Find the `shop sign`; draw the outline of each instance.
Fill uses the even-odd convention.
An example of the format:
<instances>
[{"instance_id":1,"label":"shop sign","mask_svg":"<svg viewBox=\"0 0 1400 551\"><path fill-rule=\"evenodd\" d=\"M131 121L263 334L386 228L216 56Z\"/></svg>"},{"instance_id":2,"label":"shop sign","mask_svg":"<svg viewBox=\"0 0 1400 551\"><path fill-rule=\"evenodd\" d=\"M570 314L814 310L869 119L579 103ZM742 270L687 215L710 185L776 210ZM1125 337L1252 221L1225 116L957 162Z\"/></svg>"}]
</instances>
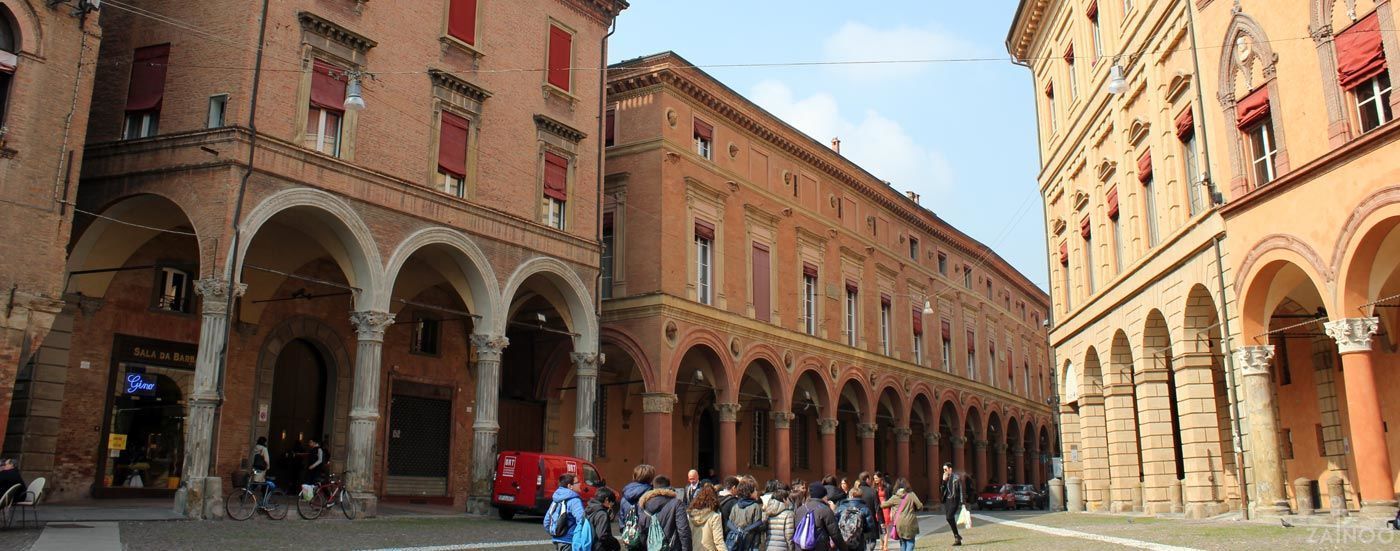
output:
<instances>
[{"instance_id":1,"label":"shop sign","mask_svg":"<svg viewBox=\"0 0 1400 551\"><path fill-rule=\"evenodd\" d=\"M126 434L109 434L108 446L109 450L116 451L120 451L125 449L127 445L127 440L128 438Z\"/></svg>"},{"instance_id":2,"label":"shop sign","mask_svg":"<svg viewBox=\"0 0 1400 551\"><path fill-rule=\"evenodd\" d=\"M194 369L197 351L197 346L193 344L122 335L117 335L113 351L114 359L118 361L156 365L188 369Z\"/></svg>"},{"instance_id":3,"label":"shop sign","mask_svg":"<svg viewBox=\"0 0 1400 551\"><path fill-rule=\"evenodd\" d=\"M128 373L124 381L125 387L124 393L128 395L139 396L152 396L156 395L157 390L156 386L157 380L155 376L139 373Z\"/></svg>"}]
</instances>

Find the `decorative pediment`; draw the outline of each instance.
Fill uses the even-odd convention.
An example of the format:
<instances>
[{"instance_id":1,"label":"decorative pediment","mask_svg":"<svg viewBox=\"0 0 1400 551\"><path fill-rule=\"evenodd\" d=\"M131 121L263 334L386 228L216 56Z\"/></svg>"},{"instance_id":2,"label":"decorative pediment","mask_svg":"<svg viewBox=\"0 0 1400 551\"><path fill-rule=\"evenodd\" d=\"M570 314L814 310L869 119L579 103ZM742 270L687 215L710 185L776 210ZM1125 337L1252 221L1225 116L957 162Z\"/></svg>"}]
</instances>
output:
<instances>
[{"instance_id":1,"label":"decorative pediment","mask_svg":"<svg viewBox=\"0 0 1400 551\"><path fill-rule=\"evenodd\" d=\"M1082 190L1075 190L1072 203L1075 211L1083 210L1089 204L1089 195Z\"/></svg>"},{"instance_id":2,"label":"decorative pediment","mask_svg":"<svg viewBox=\"0 0 1400 551\"><path fill-rule=\"evenodd\" d=\"M1057 217L1051 220L1051 230L1054 235L1058 235L1063 234L1067 227L1066 221L1061 217Z\"/></svg>"},{"instance_id":3,"label":"decorative pediment","mask_svg":"<svg viewBox=\"0 0 1400 551\"><path fill-rule=\"evenodd\" d=\"M541 114L535 114L534 121L538 130L559 136L576 144L586 137L585 133L557 120Z\"/></svg>"},{"instance_id":4,"label":"decorative pediment","mask_svg":"<svg viewBox=\"0 0 1400 551\"><path fill-rule=\"evenodd\" d=\"M476 101L481 102L492 96L491 92L464 80L444 70L435 68L428 71L434 85Z\"/></svg>"},{"instance_id":5,"label":"decorative pediment","mask_svg":"<svg viewBox=\"0 0 1400 551\"><path fill-rule=\"evenodd\" d=\"M1113 175L1116 170L1116 161L1112 161L1104 157L1096 167L1096 176L1100 182L1105 182Z\"/></svg>"},{"instance_id":6,"label":"decorative pediment","mask_svg":"<svg viewBox=\"0 0 1400 551\"><path fill-rule=\"evenodd\" d=\"M1135 118L1129 128L1128 134L1129 142L1135 146L1141 143L1147 137L1150 130L1150 123L1139 118Z\"/></svg>"},{"instance_id":7,"label":"decorative pediment","mask_svg":"<svg viewBox=\"0 0 1400 551\"><path fill-rule=\"evenodd\" d=\"M321 36L333 42L352 49L362 54L366 53L370 49L377 46L377 42L344 27L312 13L303 11L298 13L298 18L303 32Z\"/></svg>"},{"instance_id":8,"label":"decorative pediment","mask_svg":"<svg viewBox=\"0 0 1400 551\"><path fill-rule=\"evenodd\" d=\"M1190 89L1192 82L1192 75L1177 71L1169 83L1165 98L1168 103L1174 102L1183 94Z\"/></svg>"}]
</instances>

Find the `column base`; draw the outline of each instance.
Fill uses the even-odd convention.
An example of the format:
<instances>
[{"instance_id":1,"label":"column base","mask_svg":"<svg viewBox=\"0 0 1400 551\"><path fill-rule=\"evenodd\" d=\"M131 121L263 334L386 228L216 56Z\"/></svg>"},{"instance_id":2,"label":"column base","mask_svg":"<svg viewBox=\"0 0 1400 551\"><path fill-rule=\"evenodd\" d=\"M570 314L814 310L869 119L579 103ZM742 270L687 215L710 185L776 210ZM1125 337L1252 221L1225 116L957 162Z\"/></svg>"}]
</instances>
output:
<instances>
[{"instance_id":1,"label":"column base","mask_svg":"<svg viewBox=\"0 0 1400 551\"><path fill-rule=\"evenodd\" d=\"M466 514L476 516L491 516L494 512L494 508L491 504L489 498L483 497L471 497L467 499L466 510Z\"/></svg>"},{"instance_id":2,"label":"column base","mask_svg":"<svg viewBox=\"0 0 1400 551\"><path fill-rule=\"evenodd\" d=\"M1186 504L1184 511L1184 515L1186 519L1207 519L1218 515L1224 512L1225 508L1222 504L1213 502L1200 502Z\"/></svg>"},{"instance_id":3,"label":"column base","mask_svg":"<svg viewBox=\"0 0 1400 551\"><path fill-rule=\"evenodd\" d=\"M359 518L373 518L377 516L377 512L378 498L373 492L353 492L352 496L358 505L359 509Z\"/></svg>"},{"instance_id":4,"label":"column base","mask_svg":"<svg viewBox=\"0 0 1400 551\"><path fill-rule=\"evenodd\" d=\"M1283 516L1292 514L1290 507L1286 501L1280 501L1267 504L1260 503L1254 507L1255 514L1261 516Z\"/></svg>"},{"instance_id":5,"label":"column base","mask_svg":"<svg viewBox=\"0 0 1400 551\"><path fill-rule=\"evenodd\" d=\"M1362 501L1359 516L1365 519L1377 519L1390 520L1395 518L1397 509L1397 501L1392 500L1386 501Z\"/></svg>"},{"instance_id":6,"label":"column base","mask_svg":"<svg viewBox=\"0 0 1400 551\"><path fill-rule=\"evenodd\" d=\"M1145 513L1155 515L1173 513L1173 507L1171 503L1167 502L1150 502L1145 505Z\"/></svg>"},{"instance_id":7,"label":"column base","mask_svg":"<svg viewBox=\"0 0 1400 551\"><path fill-rule=\"evenodd\" d=\"M176 491L173 507L176 513L193 520L217 520L223 518L225 512L222 491L222 479L217 477L207 477L188 480L187 485Z\"/></svg>"}]
</instances>

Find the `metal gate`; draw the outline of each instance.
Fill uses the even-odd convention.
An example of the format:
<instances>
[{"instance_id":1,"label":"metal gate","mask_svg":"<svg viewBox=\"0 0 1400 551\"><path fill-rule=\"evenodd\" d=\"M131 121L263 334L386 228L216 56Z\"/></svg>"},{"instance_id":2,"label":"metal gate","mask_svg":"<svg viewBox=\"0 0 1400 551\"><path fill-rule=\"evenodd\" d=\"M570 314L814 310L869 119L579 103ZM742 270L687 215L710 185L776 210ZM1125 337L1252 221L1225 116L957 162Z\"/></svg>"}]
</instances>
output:
<instances>
[{"instance_id":1,"label":"metal gate","mask_svg":"<svg viewBox=\"0 0 1400 551\"><path fill-rule=\"evenodd\" d=\"M448 478L450 457L451 403L449 389L413 383L395 382L390 409L386 494L404 496L445 496L448 492Z\"/></svg>"}]
</instances>

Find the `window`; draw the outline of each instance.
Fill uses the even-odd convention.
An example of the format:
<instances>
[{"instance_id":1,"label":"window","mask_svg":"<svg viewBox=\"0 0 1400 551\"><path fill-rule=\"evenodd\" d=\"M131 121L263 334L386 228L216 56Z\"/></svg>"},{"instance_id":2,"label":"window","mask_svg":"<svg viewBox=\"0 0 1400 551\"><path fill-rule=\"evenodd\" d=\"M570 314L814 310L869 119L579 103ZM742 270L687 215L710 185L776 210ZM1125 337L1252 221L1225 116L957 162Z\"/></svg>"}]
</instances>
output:
<instances>
[{"instance_id":1,"label":"window","mask_svg":"<svg viewBox=\"0 0 1400 551\"><path fill-rule=\"evenodd\" d=\"M614 217L613 211L604 213L600 259L601 281L600 293L603 299L612 298L614 277L614 250L615 246Z\"/></svg>"},{"instance_id":2,"label":"window","mask_svg":"<svg viewBox=\"0 0 1400 551\"><path fill-rule=\"evenodd\" d=\"M1102 44L1097 6L1097 0L1092 0L1086 13L1090 23L1092 50L1091 66L1095 66L1097 62L1102 56Z\"/></svg>"},{"instance_id":3,"label":"window","mask_svg":"<svg viewBox=\"0 0 1400 551\"><path fill-rule=\"evenodd\" d=\"M966 365L968 378L972 380L977 380L977 364L975 348L975 335L973 331L967 331L967 344Z\"/></svg>"},{"instance_id":4,"label":"window","mask_svg":"<svg viewBox=\"0 0 1400 551\"><path fill-rule=\"evenodd\" d=\"M1047 106L1047 119L1049 122L1049 129L1051 134L1055 134L1057 130L1056 107L1054 94L1053 83L1047 83L1044 93L1046 98Z\"/></svg>"},{"instance_id":5,"label":"window","mask_svg":"<svg viewBox=\"0 0 1400 551\"><path fill-rule=\"evenodd\" d=\"M1362 83L1353 90L1357 106L1359 123L1362 132L1368 132L1392 120L1393 116L1390 100L1392 88L1390 78L1386 72L1381 72L1377 76Z\"/></svg>"},{"instance_id":6,"label":"window","mask_svg":"<svg viewBox=\"0 0 1400 551\"><path fill-rule=\"evenodd\" d=\"M1250 129L1248 133L1255 186L1261 186L1270 182L1276 177L1276 163L1277 150L1271 121L1266 120Z\"/></svg>"},{"instance_id":7,"label":"window","mask_svg":"<svg viewBox=\"0 0 1400 551\"><path fill-rule=\"evenodd\" d=\"M1116 186L1109 191L1108 202L1108 215L1114 250L1114 256L1115 274L1122 272L1123 266L1123 239L1121 227L1117 190Z\"/></svg>"},{"instance_id":8,"label":"window","mask_svg":"<svg viewBox=\"0 0 1400 551\"><path fill-rule=\"evenodd\" d=\"M1060 263L1062 268L1060 272L1063 276L1061 280L1062 284L1062 301L1066 311L1073 309L1071 287L1069 262L1067 241L1062 241L1060 245Z\"/></svg>"},{"instance_id":9,"label":"window","mask_svg":"<svg viewBox=\"0 0 1400 551\"><path fill-rule=\"evenodd\" d=\"M308 148L332 156L339 156L346 84L341 78L345 72L318 59L313 62L311 94L303 145Z\"/></svg>"},{"instance_id":10,"label":"window","mask_svg":"<svg viewBox=\"0 0 1400 551\"><path fill-rule=\"evenodd\" d=\"M890 329L891 319L891 298L887 295L881 295L880 318L881 344L881 352L886 355L890 355L891 351L891 333Z\"/></svg>"},{"instance_id":11,"label":"window","mask_svg":"<svg viewBox=\"0 0 1400 551\"><path fill-rule=\"evenodd\" d=\"M963 265L963 275L964 285L966 289L971 289L973 284L972 281L971 265Z\"/></svg>"},{"instance_id":12,"label":"window","mask_svg":"<svg viewBox=\"0 0 1400 551\"><path fill-rule=\"evenodd\" d=\"M565 92L571 91L572 33L556 25L551 25L549 33L547 79L547 83Z\"/></svg>"},{"instance_id":13,"label":"window","mask_svg":"<svg viewBox=\"0 0 1400 551\"><path fill-rule=\"evenodd\" d=\"M1145 207L1144 216L1147 227L1148 244L1149 248L1155 247L1158 243L1159 238L1155 191L1153 185L1153 172L1150 149L1142 154L1138 162L1138 178L1142 186Z\"/></svg>"},{"instance_id":14,"label":"window","mask_svg":"<svg viewBox=\"0 0 1400 551\"><path fill-rule=\"evenodd\" d=\"M789 173L787 177L790 181L793 198L800 198L800 189L801 189L799 177L798 173Z\"/></svg>"},{"instance_id":15,"label":"window","mask_svg":"<svg viewBox=\"0 0 1400 551\"><path fill-rule=\"evenodd\" d=\"M919 239L912 237L908 238L909 248L909 256L911 260L918 261L919 253Z\"/></svg>"},{"instance_id":16,"label":"window","mask_svg":"<svg viewBox=\"0 0 1400 551\"><path fill-rule=\"evenodd\" d=\"M1188 191L1188 214L1193 217L1204 209L1202 202L1199 165L1194 132L1194 120L1193 109L1189 107L1176 118L1176 132L1182 148L1185 180L1184 184Z\"/></svg>"},{"instance_id":17,"label":"window","mask_svg":"<svg viewBox=\"0 0 1400 551\"><path fill-rule=\"evenodd\" d=\"M615 144L616 108L609 108L605 114L605 133L604 135L605 147L610 147Z\"/></svg>"},{"instance_id":18,"label":"window","mask_svg":"<svg viewBox=\"0 0 1400 551\"><path fill-rule=\"evenodd\" d=\"M566 224L567 189L569 160L563 156L549 151L544 153L545 161L545 168L542 204L544 209L545 222L548 226L558 229L564 229Z\"/></svg>"},{"instance_id":19,"label":"window","mask_svg":"<svg viewBox=\"0 0 1400 551\"><path fill-rule=\"evenodd\" d=\"M209 97L209 103L207 115L206 127L211 129L225 126L225 116L228 97L228 94L220 94Z\"/></svg>"},{"instance_id":20,"label":"window","mask_svg":"<svg viewBox=\"0 0 1400 551\"><path fill-rule=\"evenodd\" d=\"M1073 101L1077 96L1078 89L1073 45L1071 44L1067 49L1064 55L1068 77L1070 92L1070 100Z\"/></svg>"},{"instance_id":21,"label":"window","mask_svg":"<svg viewBox=\"0 0 1400 551\"><path fill-rule=\"evenodd\" d=\"M949 274L947 272L948 266L947 258L946 254L940 252L937 256L937 264L938 272L945 277Z\"/></svg>"},{"instance_id":22,"label":"window","mask_svg":"<svg viewBox=\"0 0 1400 551\"><path fill-rule=\"evenodd\" d=\"M1338 82L1342 89L1350 91L1357 107L1357 120L1360 133L1368 132L1390 121L1393 117L1389 99L1391 91L1391 82L1388 74L1381 31L1377 11L1370 14L1336 35L1334 40L1338 70Z\"/></svg>"},{"instance_id":23,"label":"window","mask_svg":"<svg viewBox=\"0 0 1400 551\"><path fill-rule=\"evenodd\" d=\"M813 264L804 262L803 267L802 312L803 331L809 335L816 335L816 321L817 267Z\"/></svg>"},{"instance_id":24,"label":"window","mask_svg":"<svg viewBox=\"0 0 1400 551\"><path fill-rule=\"evenodd\" d=\"M771 284L770 251L766 244L754 242L752 246L752 301L756 320L767 322L771 321Z\"/></svg>"},{"instance_id":25,"label":"window","mask_svg":"<svg viewBox=\"0 0 1400 551\"><path fill-rule=\"evenodd\" d=\"M412 337L410 348L411 353L430 355L437 355L439 352L440 320L420 314L414 316Z\"/></svg>"},{"instance_id":26,"label":"window","mask_svg":"<svg viewBox=\"0 0 1400 551\"><path fill-rule=\"evenodd\" d=\"M175 268L163 267L157 269L156 293L153 307L158 310L179 313L191 313L191 299L193 292L193 282L188 272Z\"/></svg>"},{"instance_id":27,"label":"window","mask_svg":"<svg viewBox=\"0 0 1400 551\"><path fill-rule=\"evenodd\" d=\"M702 157L708 160L712 160L713 126L696 118L693 125L693 136L697 154ZM794 177L793 182L795 187L796 182Z\"/></svg>"},{"instance_id":28,"label":"window","mask_svg":"<svg viewBox=\"0 0 1400 551\"><path fill-rule=\"evenodd\" d=\"M836 457L837 471L846 471L848 463L846 459L848 448L845 435L847 428L844 423L838 423L835 428Z\"/></svg>"},{"instance_id":29,"label":"window","mask_svg":"<svg viewBox=\"0 0 1400 551\"><path fill-rule=\"evenodd\" d=\"M594 409L595 455L599 457L607 457L608 397L609 387L598 380L596 394L596 403Z\"/></svg>"},{"instance_id":30,"label":"window","mask_svg":"<svg viewBox=\"0 0 1400 551\"><path fill-rule=\"evenodd\" d=\"M989 341L989 351L988 355L989 361L989 384L996 385L995 375L997 371L997 355L994 341Z\"/></svg>"},{"instance_id":31,"label":"window","mask_svg":"<svg viewBox=\"0 0 1400 551\"><path fill-rule=\"evenodd\" d=\"M695 223L695 231L694 238L696 253L696 278L697 300L702 304L713 305L712 286L712 249L715 236L715 229L713 224L697 219Z\"/></svg>"},{"instance_id":32,"label":"window","mask_svg":"<svg viewBox=\"0 0 1400 551\"><path fill-rule=\"evenodd\" d=\"M791 421L791 436L792 440L791 449L794 456L794 463L796 468L803 470L810 468L810 454L808 448L808 436L806 419L803 414L797 413Z\"/></svg>"},{"instance_id":33,"label":"window","mask_svg":"<svg viewBox=\"0 0 1400 551\"><path fill-rule=\"evenodd\" d=\"M767 410L758 409L753 412L753 421L750 466L768 466L769 436L769 414Z\"/></svg>"},{"instance_id":34,"label":"window","mask_svg":"<svg viewBox=\"0 0 1400 551\"><path fill-rule=\"evenodd\" d=\"M857 339L858 331L857 327L858 319L858 288L853 281L847 280L846 285L845 308L845 328L848 346L857 346Z\"/></svg>"},{"instance_id":35,"label":"window","mask_svg":"<svg viewBox=\"0 0 1400 551\"><path fill-rule=\"evenodd\" d=\"M470 121L465 118L442 110L439 127L437 184L442 192L457 197L465 197L465 178L467 167L467 143L469 135Z\"/></svg>"},{"instance_id":36,"label":"window","mask_svg":"<svg viewBox=\"0 0 1400 551\"><path fill-rule=\"evenodd\" d=\"M134 51L124 120L123 139L131 139L148 137L157 135L170 49L170 44L163 44L138 48Z\"/></svg>"},{"instance_id":37,"label":"window","mask_svg":"<svg viewBox=\"0 0 1400 551\"><path fill-rule=\"evenodd\" d=\"M5 116L7 112L8 96L12 80L18 64L18 58L16 54L19 50L19 42L17 34L10 24L8 18L0 15L0 126L4 126Z\"/></svg>"},{"instance_id":38,"label":"window","mask_svg":"<svg viewBox=\"0 0 1400 551\"><path fill-rule=\"evenodd\" d=\"M993 299L993 283L989 277L985 282L985 295L987 299Z\"/></svg>"},{"instance_id":39,"label":"window","mask_svg":"<svg viewBox=\"0 0 1400 551\"><path fill-rule=\"evenodd\" d=\"M942 367L945 372L951 373L952 369L951 353L952 345L949 329L948 331L949 322L943 320L943 330L941 338L941 357Z\"/></svg>"},{"instance_id":40,"label":"window","mask_svg":"<svg viewBox=\"0 0 1400 551\"><path fill-rule=\"evenodd\" d=\"M914 363L923 365L923 328L922 311L916 306L913 308L911 321L912 339L911 338Z\"/></svg>"},{"instance_id":41,"label":"window","mask_svg":"<svg viewBox=\"0 0 1400 551\"><path fill-rule=\"evenodd\" d=\"M1081 233L1084 240L1085 262L1085 269L1087 277L1088 289L1088 293L1092 295L1095 291L1096 285L1095 277L1096 267L1093 257L1093 245L1091 231L1091 223L1090 218L1086 215L1081 225Z\"/></svg>"},{"instance_id":42,"label":"window","mask_svg":"<svg viewBox=\"0 0 1400 551\"><path fill-rule=\"evenodd\" d=\"M450 0L448 12L447 35L470 45L476 45L476 34L477 0Z\"/></svg>"}]
</instances>

